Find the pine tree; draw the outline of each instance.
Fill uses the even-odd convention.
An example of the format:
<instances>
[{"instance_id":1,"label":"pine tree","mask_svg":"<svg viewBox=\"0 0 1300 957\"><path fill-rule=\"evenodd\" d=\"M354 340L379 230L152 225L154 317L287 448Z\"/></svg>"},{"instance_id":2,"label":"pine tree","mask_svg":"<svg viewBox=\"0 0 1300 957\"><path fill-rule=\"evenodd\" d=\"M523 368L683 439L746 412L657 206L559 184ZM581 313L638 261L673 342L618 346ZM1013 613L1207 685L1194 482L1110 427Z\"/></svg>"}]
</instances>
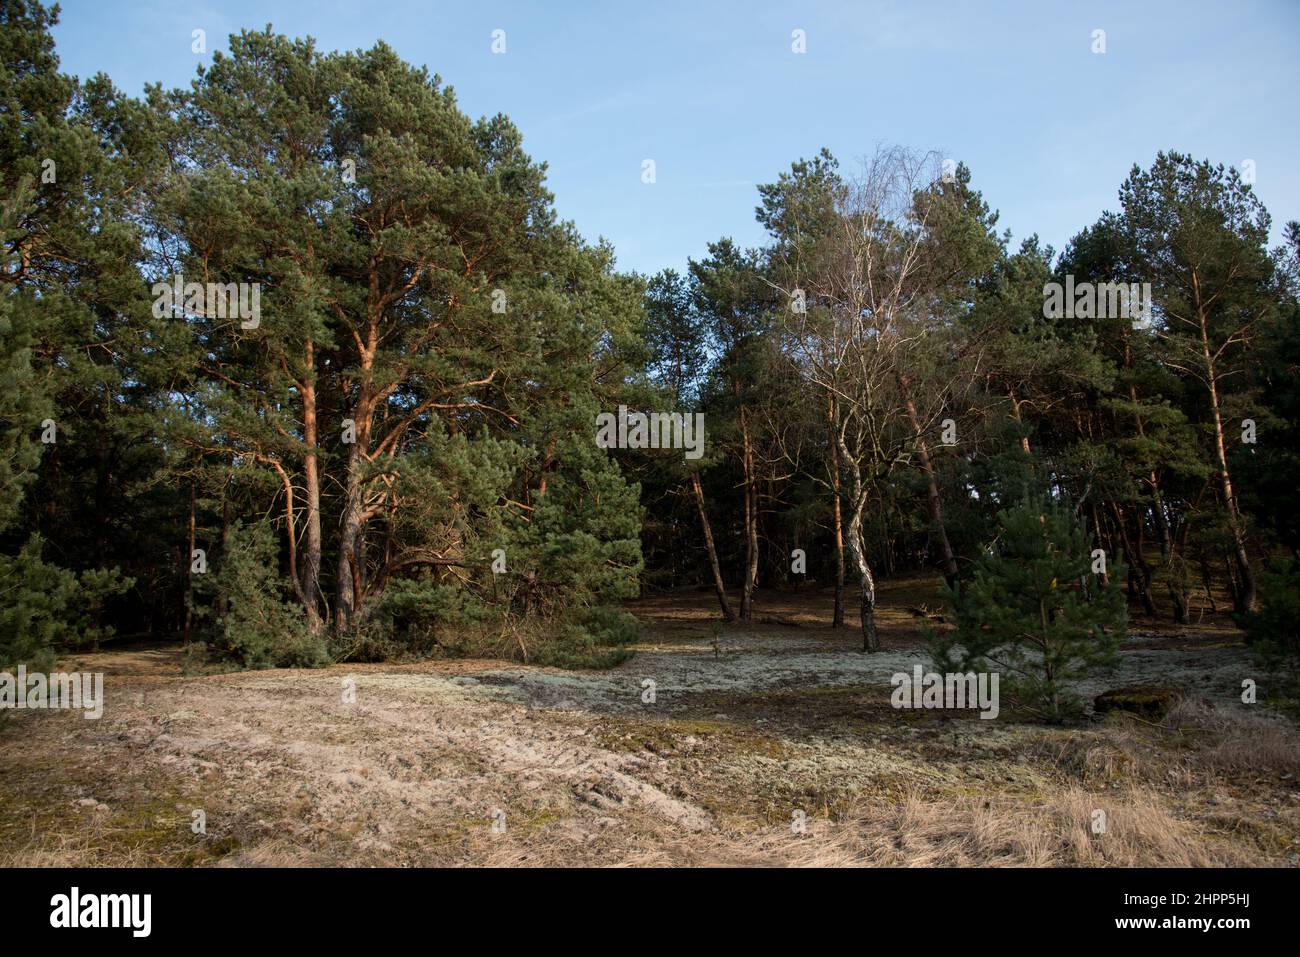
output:
<instances>
[{"instance_id":1,"label":"pine tree","mask_svg":"<svg viewBox=\"0 0 1300 957\"><path fill-rule=\"evenodd\" d=\"M177 385L186 402L168 437L223 478L208 494L240 495L237 518L269 512L281 543L275 569L298 602L310 633L330 622L340 648L364 630L392 583L408 579L430 589L453 584L519 615L566 615L634 592L640 564L637 492L593 438L596 414L615 405L635 369L641 283L614 273L611 249L586 244L554 214L542 167L524 153L519 132L502 116L470 121L438 77L406 64L384 43L358 53L328 54L268 31L237 34L188 91L154 95L152 104L175 164L156 189L149 223L158 236L150 280L256 284L262 313L255 323L198 306L165 308L156 335L175 346ZM498 549L505 553L505 573L492 570ZM220 563L219 536L208 530Z\"/></svg>"},{"instance_id":2,"label":"pine tree","mask_svg":"<svg viewBox=\"0 0 1300 957\"><path fill-rule=\"evenodd\" d=\"M1134 251L1135 271L1152 285L1156 308L1156 326L1167 349L1161 360L1196 385L1200 420L1205 421L1212 445L1207 459L1212 463L1235 566L1234 598L1238 612L1254 610L1256 591L1247 527L1230 470L1233 401L1230 389L1236 385L1253 341L1276 319L1278 305L1274 285L1274 263L1267 248L1271 217L1252 189L1235 170L1174 152L1159 154L1148 171L1135 167L1121 189L1124 228Z\"/></svg>"},{"instance_id":3,"label":"pine tree","mask_svg":"<svg viewBox=\"0 0 1300 957\"><path fill-rule=\"evenodd\" d=\"M1127 609L1121 590L1093 575L1094 560L1088 536L1067 508L1044 501L1028 501L999 513L999 535L984 554L974 561L964 589L944 588L944 601L953 612L955 627L934 637L936 668L947 671L997 671L1029 710L1057 722L1078 706L1069 689L1070 680L1109 660L1127 631Z\"/></svg>"},{"instance_id":4,"label":"pine tree","mask_svg":"<svg viewBox=\"0 0 1300 957\"><path fill-rule=\"evenodd\" d=\"M650 356L648 367L649 379L660 389L660 397L674 410L687 413L700 402L703 380L707 372L707 348L709 340L706 318L696 306L689 283L671 268L651 278L645 294L646 343ZM658 471L668 473L671 492L680 495L685 488L694 506L714 588L723 620L732 621L736 617L727 597L701 472L716 463L718 444L714 443L702 459L692 463L679 458L675 453L656 463Z\"/></svg>"},{"instance_id":5,"label":"pine tree","mask_svg":"<svg viewBox=\"0 0 1300 957\"><path fill-rule=\"evenodd\" d=\"M0 3L0 353L0 594L0 664L49 662L54 642L95 641L112 633L104 603L133 584L116 569L122 546L110 525L125 516L111 450L118 438L124 453L141 431L131 426L141 407L128 408L125 357L139 344L125 319L144 298L136 272L140 243L128 215L139 165L129 155L141 110L120 98L103 76L82 83L59 72L51 29L57 22L57 9L22 0Z\"/></svg>"}]
</instances>

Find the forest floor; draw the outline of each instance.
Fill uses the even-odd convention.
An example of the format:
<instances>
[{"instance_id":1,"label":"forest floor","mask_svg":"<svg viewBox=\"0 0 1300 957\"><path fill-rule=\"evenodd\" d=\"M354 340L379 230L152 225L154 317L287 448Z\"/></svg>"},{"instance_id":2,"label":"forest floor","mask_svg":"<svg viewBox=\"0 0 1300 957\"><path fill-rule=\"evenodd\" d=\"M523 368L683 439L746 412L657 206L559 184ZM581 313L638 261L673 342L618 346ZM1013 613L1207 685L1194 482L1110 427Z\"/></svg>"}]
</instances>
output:
<instances>
[{"instance_id":1,"label":"forest floor","mask_svg":"<svg viewBox=\"0 0 1300 957\"><path fill-rule=\"evenodd\" d=\"M715 607L707 591L650 598L629 605L648 625L632 659L607 672L575 672L480 660L182 676L178 649L137 647L76 656L62 668L105 672L104 717L88 721L78 712L15 712L0 733L0 866L345 865L1296 865L1300 860L1300 737L1292 720L1240 700L1242 680L1259 677L1236 631L1220 619L1176 629L1136 622L1115 668L1080 687L1083 697L1140 681L1177 685L1188 697L1158 724L1117 713L1063 727L1044 726L1004 705L997 720L980 720L975 712L896 710L890 704L890 676L927 662L916 608L933 599L931 582L885 582L880 598L881 653L864 655L855 628L831 629L829 592L759 593L754 623L714 629ZM654 702L643 701L645 679L654 681Z\"/></svg>"}]
</instances>

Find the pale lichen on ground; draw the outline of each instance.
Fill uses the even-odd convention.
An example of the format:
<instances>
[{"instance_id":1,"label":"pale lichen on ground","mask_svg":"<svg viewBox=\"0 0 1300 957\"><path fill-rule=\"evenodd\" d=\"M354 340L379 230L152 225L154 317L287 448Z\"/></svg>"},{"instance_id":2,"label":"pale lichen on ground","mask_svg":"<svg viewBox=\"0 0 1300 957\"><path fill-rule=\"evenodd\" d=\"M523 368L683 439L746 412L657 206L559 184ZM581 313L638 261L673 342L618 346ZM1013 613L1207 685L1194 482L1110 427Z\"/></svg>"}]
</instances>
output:
<instances>
[{"instance_id":1,"label":"pale lichen on ground","mask_svg":"<svg viewBox=\"0 0 1300 957\"><path fill-rule=\"evenodd\" d=\"M649 624L635 657L609 672L567 672L505 662L455 661L180 677L179 655L154 649L81 656L78 667L107 672L105 716L98 722L58 713L22 713L0 736L0 863L101 865L422 864L1295 864L1300 846L1300 765L1292 723L1240 703L1240 681L1255 672L1245 649L1231 640L1152 638L1120 654L1116 668L1081 684L1083 695L1134 682L1175 683L1189 698L1174 719L1157 726L1121 716L1054 729L1006 712L991 722L968 714L898 711L889 706L890 675L929 662L907 616L882 616L887 650L870 656L857 651L855 631L827 629L812 595L785 599L777 620L725 627L720 651L713 646L707 602L656 598L634 606ZM206 814L206 835L191 830L195 809ZM1098 808L1111 824L1103 834L1092 830ZM356 687L355 704L343 700L346 678Z\"/></svg>"}]
</instances>

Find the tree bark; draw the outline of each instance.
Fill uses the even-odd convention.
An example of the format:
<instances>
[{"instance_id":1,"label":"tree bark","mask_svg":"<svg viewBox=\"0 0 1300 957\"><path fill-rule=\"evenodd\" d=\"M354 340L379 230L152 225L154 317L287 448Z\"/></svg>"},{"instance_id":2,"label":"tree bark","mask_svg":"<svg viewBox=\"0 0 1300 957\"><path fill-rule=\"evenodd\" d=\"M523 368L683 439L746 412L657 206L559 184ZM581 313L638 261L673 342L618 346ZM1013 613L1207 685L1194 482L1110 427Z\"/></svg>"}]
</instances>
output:
<instances>
[{"instance_id":1,"label":"tree bark","mask_svg":"<svg viewBox=\"0 0 1300 957\"><path fill-rule=\"evenodd\" d=\"M879 644L874 615L876 598L874 577L869 564L862 529L862 520L868 493L863 479L860 461L853 458L844 444L843 435L837 432L835 438L845 459L851 465L853 504L847 531L848 545L859 575L860 587L860 617L864 652L873 652L879 649Z\"/></svg>"},{"instance_id":2,"label":"tree bark","mask_svg":"<svg viewBox=\"0 0 1300 957\"><path fill-rule=\"evenodd\" d=\"M757 523L753 457L746 408L742 406L740 412L742 435L742 454L745 543L745 563L740 614L741 621L752 620L754 591L757 577L758 557Z\"/></svg>"},{"instance_id":3,"label":"tree bark","mask_svg":"<svg viewBox=\"0 0 1300 957\"><path fill-rule=\"evenodd\" d=\"M1205 321L1202 316L1202 347L1207 369L1207 378L1210 394L1215 432L1215 444L1219 467L1218 474L1220 489L1224 499L1230 528L1233 538L1234 552L1240 588L1236 590L1238 612L1254 611L1257 605L1255 579L1247 551L1245 537L1231 479L1226 456L1226 445L1216 378L1215 364L1209 350Z\"/></svg>"},{"instance_id":4,"label":"tree bark","mask_svg":"<svg viewBox=\"0 0 1300 957\"><path fill-rule=\"evenodd\" d=\"M317 413L317 401L314 376L314 344L308 339L305 356L306 374L301 390L303 404L304 440L307 447L304 459L305 529L300 574L302 600L307 613L309 630L315 635L322 626L320 578L322 543L320 503L320 486L318 452L319 444Z\"/></svg>"},{"instance_id":5,"label":"tree bark","mask_svg":"<svg viewBox=\"0 0 1300 957\"><path fill-rule=\"evenodd\" d=\"M695 472L691 477L693 491L701 522L705 544L710 562L715 588L723 618L729 622L734 620L734 615L728 601L706 507L699 474Z\"/></svg>"},{"instance_id":6,"label":"tree bark","mask_svg":"<svg viewBox=\"0 0 1300 957\"><path fill-rule=\"evenodd\" d=\"M1021 405L1024 400L1017 399L1014 390L1008 389L1008 396L1011 403L1013 420L1020 426L1023 434L1023 421L1020 409ZM1022 451L1027 455L1032 455L1029 439L1027 435L1022 434L1020 441Z\"/></svg>"},{"instance_id":7,"label":"tree bark","mask_svg":"<svg viewBox=\"0 0 1300 957\"><path fill-rule=\"evenodd\" d=\"M836 553L836 574L832 628L842 628L844 624L844 599L846 567L842 501L840 461L838 444L836 440L837 428L837 417L833 395L829 404L831 472L833 499L833 516Z\"/></svg>"},{"instance_id":8,"label":"tree bark","mask_svg":"<svg viewBox=\"0 0 1300 957\"><path fill-rule=\"evenodd\" d=\"M862 531L862 503L858 503L848 527L848 545L860 577L860 616L864 652L874 652L880 649L874 616L875 606L875 583L867 558Z\"/></svg>"},{"instance_id":9,"label":"tree bark","mask_svg":"<svg viewBox=\"0 0 1300 957\"><path fill-rule=\"evenodd\" d=\"M1210 348L1208 315L1197 275L1193 272L1192 281L1197 320L1199 328L1201 351L1206 373L1205 380L1209 391L1215 431L1215 446L1219 465L1218 479L1234 541L1234 552L1240 586L1236 591L1237 612L1254 611L1256 607L1256 584L1247 551L1245 538L1226 458L1226 444L1217 384L1218 380L1215 356Z\"/></svg>"},{"instance_id":10,"label":"tree bark","mask_svg":"<svg viewBox=\"0 0 1300 957\"><path fill-rule=\"evenodd\" d=\"M346 470L345 499L341 523L336 578L336 629L340 632L346 631L354 625L360 609L363 583L363 570L358 566L365 519L362 449L368 445L369 439L371 408L369 390L363 387L361 396L353 410L355 433L355 439L348 449Z\"/></svg>"},{"instance_id":11,"label":"tree bark","mask_svg":"<svg viewBox=\"0 0 1300 957\"><path fill-rule=\"evenodd\" d=\"M196 545L196 479L192 477L190 485L189 504L187 527L187 547L185 564L186 572L186 585L183 630L183 640L187 645L191 639L193 614L193 555Z\"/></svg>"}]
</instances>

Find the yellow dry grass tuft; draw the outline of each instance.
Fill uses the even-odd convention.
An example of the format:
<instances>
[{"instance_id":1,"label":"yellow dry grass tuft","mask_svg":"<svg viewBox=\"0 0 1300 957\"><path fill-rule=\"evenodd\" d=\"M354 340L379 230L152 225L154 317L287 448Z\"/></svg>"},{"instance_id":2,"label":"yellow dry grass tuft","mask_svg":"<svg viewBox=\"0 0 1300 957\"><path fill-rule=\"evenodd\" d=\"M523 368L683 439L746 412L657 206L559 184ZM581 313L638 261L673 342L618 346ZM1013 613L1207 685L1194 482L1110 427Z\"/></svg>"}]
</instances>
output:
<instances>
[{"instance_id":1,"label":"yellow dry grass tuft","mask_svg":"<svg viewBox=\"0 0 1300 957\"><path fill-rule=\"evenodd\" d=\"M1218 847L1194 826L1171 816L1158 794L1143 789L1101 794L1071 786L1028 805L1000 797L933 800L913 793L894 805L866 810L845 824L832 827L826 839L797 846L787 863L803 866L898 866L921 867L970 866L1143 866L1176 867L1227 866L1253 863L1229 847ZM1094 833L1094 822L1105 821L1100 833Z\"/></svg>"}]
</instances>

